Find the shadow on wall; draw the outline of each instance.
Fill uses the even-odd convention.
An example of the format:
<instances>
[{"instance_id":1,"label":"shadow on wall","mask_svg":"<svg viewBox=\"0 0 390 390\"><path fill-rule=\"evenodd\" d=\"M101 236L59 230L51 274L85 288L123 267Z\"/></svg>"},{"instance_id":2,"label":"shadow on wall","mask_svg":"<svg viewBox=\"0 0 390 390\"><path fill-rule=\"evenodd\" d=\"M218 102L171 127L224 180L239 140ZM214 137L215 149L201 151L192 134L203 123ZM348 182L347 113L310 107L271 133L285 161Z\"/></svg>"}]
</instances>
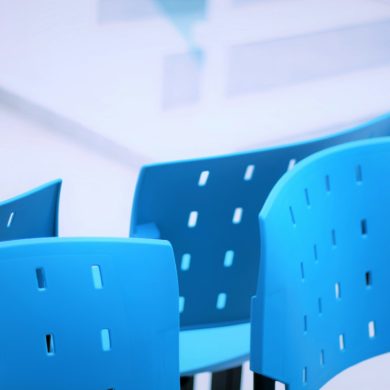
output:
<instances>
[{"instance_id":1,"label":"shadow on wall","mask_svg":"<svg viewBox=\"0 0 390 390\"><path fill-rule=\"evenodd\" d=\"M195 23L205 18L206 12L207 0L116 0L98 0L98 14L99 20L103 23L119 21L131 21L139 19L153 17L162 14L170 20L181 34L192 44L192 28Z\"/></svg>"},{"instance_id":2,"label":"shadow on wall","mask_svg":"<svg viewBox=\"0 0 390 390\"><path fill-rule=\"evenodd\" d=\"M162 108L169 109L186 105L195 104L199 102L201 95L200 85L204 63L204 52L199 49L194 48L186 53L177 53L165 56L163 66L163 77Z\"/></svg>"}]
</instances>

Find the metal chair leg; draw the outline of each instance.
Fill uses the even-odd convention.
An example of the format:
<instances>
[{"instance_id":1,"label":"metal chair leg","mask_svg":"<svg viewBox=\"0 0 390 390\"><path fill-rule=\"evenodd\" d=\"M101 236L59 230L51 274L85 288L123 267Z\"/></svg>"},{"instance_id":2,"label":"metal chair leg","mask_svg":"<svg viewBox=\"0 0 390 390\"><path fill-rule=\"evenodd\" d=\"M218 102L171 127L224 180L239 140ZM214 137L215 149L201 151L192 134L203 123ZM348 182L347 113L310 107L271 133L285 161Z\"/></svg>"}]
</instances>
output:
<instances>
[{"instance_id":1,"label":"metal chair leg","mask_svg":"<svg viewBox=\"0 0 390 390\"><path fill-rule=\"evenodd\" d=\"M211 390L240 390L241 384L241 380L242 366L219 372L213 373L212 378L212 383Z\"/></svg>"},{"instance_id":2,"label":"metal chair leg","mask_svg":"<svg viewBox=\"0 0 390 390\"><path fill-rule=\"evenodd\" d=\"M180 378L180 389L183 390L193 390L194 388L194 377L192 376L184 376Z\"/></svg>"},{"instance_id":3,"label":"metal chair leg","mask_svg":"<svg viewBox=\"0 0 390 390\"><path fill-rule=\"evenodd\" d=\"M275 390L275 380L272 379L259 374L254 373L254 390Z\"/></svg>"}]
</instances>

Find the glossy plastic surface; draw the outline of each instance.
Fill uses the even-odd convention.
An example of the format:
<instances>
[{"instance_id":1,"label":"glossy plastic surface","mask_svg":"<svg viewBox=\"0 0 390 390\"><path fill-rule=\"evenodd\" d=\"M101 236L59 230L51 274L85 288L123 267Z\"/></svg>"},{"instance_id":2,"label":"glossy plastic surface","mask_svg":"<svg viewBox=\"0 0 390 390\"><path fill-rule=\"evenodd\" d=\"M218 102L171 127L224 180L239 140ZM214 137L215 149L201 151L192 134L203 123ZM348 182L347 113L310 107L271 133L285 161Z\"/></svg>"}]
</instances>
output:
<instances>
[{"instance_id":1,"label":"glossy plastic surface","mask_svg":"<svg viewBox=\"0 0 390 390\"><path fill-rule=\"evenodd\" d=\"M218 371L238 366L244 361L249 359L250 341L250 323L244 323L235 325L229 326L185 330L180 332L180 369L181 375L193 375L199 372L208 371Z\"/></svg>"},{"instance_id":2,"label":"glossy plastic surface","mask_svg":"<svg viewBox=\"0 0 390 390\"><path fill-rule=\"evenodd\" d=\"M72 239L48 238L15 241L0 243L0 347L0 388L11 390L67 390L72 389L95 390L127 390L131 389L150 390L179 390L178 338L179 330L178 301L178 285L172 250L169 243L163 241L128 239Z\"/></svg>"},{"instance_id":3,"label":"glossy plastic surface","mask_svg":"<svg viewBox=\"0 0 390 390\"><path fill-rule=\"evenodd\" d=\"M377 355L390 351L390 317L388 311L390 296L390 245L388 223L390 219L390 138L355 142L322 151L304 160L282 178L271 192L260 214L260 226L262 247L258 289L252 305L251 368L256 372L288 384L290 390L301 389L317 389L338 373L356 363Z\"/></svg>"},{"instance_id":4,"label":"glossy plastic surface","mask_svg":"<svg viewBox=\"0 0 390 390\"><path fill-rule=\"evenodd\" d=\"M62 180L55 180L16 197L0 203L0 241L28 238L47 237L57 236L58 232L58 216L59 200Z\"/></svg>"},{"instance_id":5,"label":"glossy plastic surface","mask_svg":"<svg viewBox=\"0 0 390 390\"><path fill-rule=\"evenodd\" d=\"M254 295L257 280L260 244L259 239L258 215L268 194L278 179L298 161L317 151L333 145L353 140L390 134L390 116L384 116L358 127L316 140L218 157L151 165L143 168L139 177L132 213L131 237L161 238L170 241L174 250L179 279L179 287L182 305L181 328L197 328L248 322L250 315L250 299Z\"/></svg>"},{"instance_id":6,"label":"glossy plastic surface","mask_svg":"<svg viewBox=\"0 0 390 390\"><path fill-rule=\"evenodd\" d=\"M209 370L220 370L236 366L243 362L249 354L249 326L242 328L247 330L236 334L237 349L235 358L230 347L231 339L224 337L235 332L237 324L249 322L251 297L255 294L260 253L258 214L270 190L286 170L292 169L296 162L316 151L337 144L353 140L390 134L390 116L384 116L358 127L312 141L211 158L152 165L143 168L139 177L133 207L130 235L134 237L161 238L171 241L174 251L179 280L181 322L181 330L193 330L180 351L181 373L194 373ZM209 344L210 337L202 328L211 329L217 342ZM193 349L196 344L196 355ZM197 328L200 335L195 334Z\"/></svg>"}]
</instances>

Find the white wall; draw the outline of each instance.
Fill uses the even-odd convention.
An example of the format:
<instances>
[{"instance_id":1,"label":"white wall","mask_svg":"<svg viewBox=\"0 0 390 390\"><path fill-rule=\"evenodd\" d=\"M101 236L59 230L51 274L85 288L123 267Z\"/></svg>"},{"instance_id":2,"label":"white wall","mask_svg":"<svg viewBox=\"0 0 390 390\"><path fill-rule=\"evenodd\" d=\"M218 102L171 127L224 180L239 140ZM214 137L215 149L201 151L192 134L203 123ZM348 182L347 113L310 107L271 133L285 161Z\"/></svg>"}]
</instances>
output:
<instances>
[{"instance_id":1,"label":"white wall","mask_svg":"<svg viewBox=\"0 0 390 390\"><path fill-rule=\"evenodd\" d=\"M390 43L387 38L390 28L390 2L369 0L177 0L177 4L192 4L190 12L168 12L165 5L173 0L37 0L30 2L23 0L0 0L0 36L4 38L0 40L0 91L6 91L45 111L73 121L80 126L74 132L87 130L89 135L100 135L128 149L128 153L147 161L165 160L228 152L313 134L370 117L389 110L390 92ZM7 101L9 95L0 93L0 100Z\"/></svg>"},{"instance_id":2,"label":"white wall","mask_svg":"<svg viewBox=\"0 0 390 390\"><path fill-rule=\"evenodd\" d=\"M39 185L56 178L62 178L63 182L60 206L60 215L59 234L63 236L128 236L130 211L135 183L137 175L137 170L113 159L96 152L93 145L81 144L64 135L20 115L16 112L0 105L0 183L0 198L4 200Z\"/></svg>"}]
</instances>

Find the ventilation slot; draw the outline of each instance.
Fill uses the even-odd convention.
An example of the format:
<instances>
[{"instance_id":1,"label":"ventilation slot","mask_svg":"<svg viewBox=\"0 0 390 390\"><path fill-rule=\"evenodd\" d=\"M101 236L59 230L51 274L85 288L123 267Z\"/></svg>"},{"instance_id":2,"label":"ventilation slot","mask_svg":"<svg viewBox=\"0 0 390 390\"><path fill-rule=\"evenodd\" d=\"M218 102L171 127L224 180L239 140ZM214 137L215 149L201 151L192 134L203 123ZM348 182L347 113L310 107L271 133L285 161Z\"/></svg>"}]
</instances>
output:
<instances>
[{"instance_id":1,"label":"ventilation slot","mask_svg":"<svg viewBox=\"0 0 390 390\"><path fill-rule=\"evenodd\" d=\"M189 215L188 222L188 227L190 228L194 228L197 224L198 216L198 212L196 211L191 211Z\"/></svg>"},{"instance_id":2,"label":"ventilation slot","mask_svg":"<svg viewBox=\"0 0 390 390\"><path fill-rule=\"evenodd\" d=\"M248 165L246 168L244 176L244 180L247 181L253 180L252 179L255 169L255 166L253 165Z\"/></svg>"},{"instance_id":3,"label":"ventilation slot","mask_svg":"<svg viewBox=\"0 0 390 390\"><path fill-rule=\"evenodd\" d=\"M332 246L335 247L336 247L336 233L334 229L332 229L331 234L332 242Z\"/></svg>"},{"instance_id":4,"label":"ventilation slot","mask_svg":"<svg viewBox=\"0 0 390 390\"><path fill-rule=\"evenodd\" d=\"M341 292L340 283L335 283L335 295L336 299L340 299L341 297Z\"/></svg>"},{"instance_id":5,"label":"ventilation slot","mask_svg":"<svg viewBox=\"0 0 390 390\"><path fill-rule=\"evenodd\" d=\"M318 300L318 311L320 315L323 313L322 300L320 297Z\"/></svg>"},{"instance_id":6,"label":"ventilation slot","mask_svg":"<svg viewBox=\"0 0 390 390\"><path fill-rule=\"evenodd\" d=\"M243 209L241 208L236 208L234 211L233 218L232 220L233 224L239 224L241 222L243 213Z\"/></svg>"},{"instance_id":7,"label":"ventilation slot","mask_svg":"<svg viewBox=\"0 0 390 390\"><path fill-rule=\"evenodd\" d=\"M303 319L304 327L303 325L304 331L305 335L306 334L308 330L307 315L304 315Z\"/></svg>"},{"instance_id":8,"label":"ventilation slot","mask_svg":"<svg viewBox=\"0 0 390 390\"><path fill-rule=\"evenodd\" d=\"M313 246L314 258L317 263L318 259L318 254L317 245L315 245Z\"/></svg>"},{"instance_id":9,"label":"ventilation slot","mask_svg":"<svg viewBox=\"0 0 390 390\"><path fill-rule=\"evenodd\" d=\"M367 223L366 219L362 219L361 222L361 233L363 237L364 235L364 238L367 234Z\"/></svg>"},{"instance_id":10,"label":"ventilation slot","mask_svg":"<svg viewBox=\"0 0 390 390\"><path fill-rule=\"evenodd\" d=\"M369 338L374 338L375 336L375 323L374 321L370 321L368 324L368 330Z\"/></svg>"},{"instance_id":11,"label":"ventilation slot","mask_svg":"<svg viewBox=\"0 0 390 390\"><path fill-rule=\"evenodd\" d=\"M111 340L110 333L109 329L102 329L101 332L101 338L102 350L105 351L110 351L111 349Z\"/></svg>"},{"instance_id":12,"label":"ventilation slot","mask_svg":"<svg viewBox=\"0 0 390 390\"><path fill-rule=\"evenodd\" d=\"M326 175L325 178L325 184L326 192L328 192L329 193L331 189L330 184L330 179L329 175Z\"/></svg>"},{"instance_id":13,"label":"ventilation slot","mask_svg":"<svg viewBox=\"0 0 390 390\"><path fill-rule=\"evenodd\" d=\"M323 366L324 366L325 362L324 350L321 350L320 353L320 365Z\"/></svg>"},{"instance_id":14,"label":"ventilation slot","mask_svg":"<svg viewBox=\"0 0 390 390\"><path fill-rule=\"evenodd\" d=\"M302 371L302 382L303 384L307 384L307 367L304 367Z\"/></svg>"},{"instance_id":15,"label":"ventilation slot","mask_svg":"<svg viewBox=\"0 0 390 390\"><path fill-rule=\"evenodd\" d=\"M224 259L224 267L231 267L233 265L234 257L234 251L230 250L229 250L227 251L226 251Z\"/></svg>"},{"instance_id":16,"label":"ventilation slot","mask_svg":"<svg viewBox=\"0 0 390 390\"><path fill-rule=\"evenodd\" d=\"M370 273L369 271L365 273L365 281L366 287L371 287L372 283L372 278L371 271Z\"/></svg>"},{"instance_id":17,"label":"ventilation slot","mask_svg":"<svg viewBox=\"0 0 390 390\"><path fill-rule=\"evenodd\" d=\"M219 295L218 293L216 308L217 306L217 309L221 310L225 308L226 304L227 297L226 293L220 293Z\"/></svg>"},{"instance_id":18,"label":"ventilation slot","mask_svg":"<svg viewBox=\"0 0 390 390\"><path fill-rule=\"evenodd\" d=\"M14 212L11 212L8 219L7 224L7 228L10 228L12 224L14 217Z\"/></svg>"},{"instance_id":19,"label":"ventilation slot","mask_svg":"<svg viewBox=\"0 0 390 390\"><path fill-rule=\"evenodd\" d=\"M184 311L185 305L185 297L181 296L179 298L179 313L182 313Z\"/></svg>"},{"instance_id":20,"label":"ventilation slot","mask_svg":"<svg viewBox=\"0 0 390 390\"><path fill-rule=\"evenodd\" d=\"M356 166L356 172L355 170L356 176L356 180L357 184L361 184L363 179L362 174L362 169L360 165Z\"/></svg>"},{"instance_id":21,"label":"ventilation slot","mask_svg":"<svg viewBox=\"0 0 390 390\"><path fill-rule=\"evenodd\" d=\"M300 263L301 277L302 281L304 281L305 277L304 271L304 267L303 262Z\"/></svg>"},{"instance_id":22,"label":"ventilation slot","mask_svg":"<svg viewBox=\"0 0 390 390\"><path fill-rule=\"evenodd\" d=\"M293 210L291 206L290 205L289 210L292 224L295 226L296 224L295 216Z\"/></svg>"},{"instance_id":23,"label":"ventilation slot","mask_svg":"<svg viewBox=\"0 0 390 390\"><path fill-rule=\"evenodd\" d=\"M305 198L306 204L309 208L311 206L309 194L307 187L304 191L305 195Z\"/></svg>"},{"instance_id":24,"label":"ventilation slot","mask_svg":"<svg viewBox=\"0 0 390 390\"><path fill-rule=\"evenodd\" d=\"M45 272L44 268L37 268L36 270L36 274L38 289L39 290L41 291L46 290L47 286L46 281Z\"/></svg>"},{"instance_id":25,"label":"ventilation slot","mask_svg":"<svg viewBox=\"0 0 390 390\"><path fill-rule=\"evenodd\" d=\"M181 262L181 269L182 271L186 271L189 270L191 262L191 255L187 253L185 254L183 254Z\"/></svg>"},{"instance_id":26,"label":"ventilation slot","mask_svg":"<svg viewBox=\"0 0 390 390\"><path fill-rule=\"evenodd\" d=\"M209 176L209 171L202 171L199 177L198 184L201 187L205 186L207 183Z\"/></svg>"},{"instance_id":27,"label":"ventilation slot","mask_svg":"<svg viewBox=\"0 0 390 390\"><path fill-rule=\"evenodd\" d=\"M289 163L288 164L287 171L290 171L295 167L296 163L296 159L290 159Z\"/></svg>"},{"instance_id":28,"label":"ventilation slot","mask_svg":"<svg viewBox=\"0 0 390 390\"><path fill-rule=\"evenodd\" d=\"M342 352L345 348L345 339L343 334L340 334L339 337L339 348Z\"/></svg>"},{"instance_id":29,"label":"ventilation slot","mask_svg":"<svg viewBox=\"0 0 390 390\"><path fill-rule=\"evenodd\" d=\"M53 334L47 334L45 337L46 351L47 355L54 355L55 353L54 341L54 337Z\"/></svg>"},{"instance_id":30,"label":"ventilation slot","mask_svg":"<svg viewBox=\"0 0 390 390\"><path fill-rule=\"evenodd\" d=\"M92 265L91 268L93 284L95 289L102 289L103 287L101 271L99 265Z\"/></svg>"}]
</instances>

